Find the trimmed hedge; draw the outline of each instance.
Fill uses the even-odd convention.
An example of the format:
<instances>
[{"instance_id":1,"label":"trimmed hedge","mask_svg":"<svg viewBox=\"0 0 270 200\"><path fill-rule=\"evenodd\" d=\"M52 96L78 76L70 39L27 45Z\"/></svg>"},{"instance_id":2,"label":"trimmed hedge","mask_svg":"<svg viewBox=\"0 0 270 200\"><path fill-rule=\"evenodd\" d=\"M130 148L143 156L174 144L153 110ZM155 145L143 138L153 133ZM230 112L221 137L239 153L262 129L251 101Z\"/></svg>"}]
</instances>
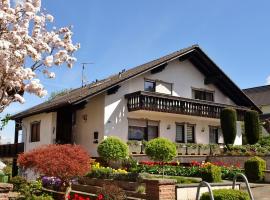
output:
<instances>
[{"instance_id":1,"label":"trimmed hedge","mask_svg":"<svg viewBox=\"0 0 270 200\"><path fill-rule=\"evenodd\" d=\"M210 183L217 182L221 182L222 180L222 175L221 168L217 166L213 165L208 165L210 166L207 166L203 168L202 167L201 176L202 180Z\"/></svg>"},{"instance_id":2,"label":"trimmed hedge","mask_svg":"<svg viewBox=\"0 0 270 200\"><path fill-rule=\"evenodd\" d=\"M154 139L149 141L146 146L145 151L146 155L150 157L152 160L156 161L167 162L173 160L177 153L176 146L174 143L169 140L165 138L156 138Z\"/></svg>"},{"instance_id":3,"label":"trimmed hedge","mask_svg":"<svg viewBox=\"0 0 270 200\"><path fill-rule=\"evenodd\" d=\"M126 143L122 142L120 138L116 137L108 137L99 144L97 150L100 157L104 160L108 162L111 161L120 161L126 159L128 156L128 147Z\"/></svg>"},{"instance_id":4,"label":"trimmed hedge","mask_svg":"<svg viewBox=\"0 0 270 200\"><path fill-rule=\"evenodd\" d=\"M262 181L264 178L264 172L266 169L266 161L256 156L252 158L251 158L245 162L244 166L245 170L245 173L248 179L248 180L253 181Z\"/></svg>"},{"instance_id":5,"label":"trimmed hedge","mask_svg":"<svg viewBox=\"0 0 270 200\"><path fill-rule=\"evenodd\" d=\"M247 192L242 191L238 190L228 189L216 189L218 190L213 190L214 199L217 200L250 200L250 198ZM203 193L200 199L201 200L211 200L210 197L209 192L205 193Z\"/></svg>"},{"instance_id":6,"label":"trimmed hedge","mask_svg":"<svg viewBox=\"0 0 270 200\"><path fill-rule=\"evenodd\" d=\"M250 110L252 111L247 111L245 115L244 122L245 120L245 133L247 141L250 144L254 144L258 142L260 134L260 125L258 112L256 111Z\"/></svg>"},{"instance_id":7,"label":"trimmed hedge","mask_svg":"<svg viewBox=\"0 0 270 200\"><path fill-rule=\"evenodd\" d=\"M226 145L229 144L233 144L235 140L237 130L236 123L237 119L237 115L235 109L230 108L226 108L222 110L220 114L220 119L222 131L223 132L224 142Z\"/></svg>"}]
</instances>

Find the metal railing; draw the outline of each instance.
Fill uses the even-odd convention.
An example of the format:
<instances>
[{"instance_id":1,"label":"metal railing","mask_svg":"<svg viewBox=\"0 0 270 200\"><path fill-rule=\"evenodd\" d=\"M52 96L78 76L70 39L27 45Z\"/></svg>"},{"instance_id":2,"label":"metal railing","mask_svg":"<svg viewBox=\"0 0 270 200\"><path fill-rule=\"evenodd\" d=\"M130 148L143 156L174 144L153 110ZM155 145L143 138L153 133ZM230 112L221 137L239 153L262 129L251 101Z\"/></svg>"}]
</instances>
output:
<instances>
[{"instance_id":1,"label":"metal railing","mask_svg":"<svg viewBox=\"0 0 270 200\"><path fill-rule=\"evenodd\" d=\"M244 174L239 174L241 173L237 174L236 174L233 179L233 182L232 189L235 189L236 182L237 178L242 178L244 181L246 185L248 192L249 195L251 200L254 200L254 198L250 188L250 185L247 178Z\"/></svg>"},{"instance_id":2,"label":"metal railing","mask_svg":"<svg viewBox=\"0 0 270 200\"><path fill-rule=\"evenodd\" d=\"M210 200L214 200L213 192L211 186L208 182L203 181L198 185L197 189L196 200L199 200L200 196L200 191L201 187L206 186L208 189L210 197Z\"/></svg>"}]
</instances>

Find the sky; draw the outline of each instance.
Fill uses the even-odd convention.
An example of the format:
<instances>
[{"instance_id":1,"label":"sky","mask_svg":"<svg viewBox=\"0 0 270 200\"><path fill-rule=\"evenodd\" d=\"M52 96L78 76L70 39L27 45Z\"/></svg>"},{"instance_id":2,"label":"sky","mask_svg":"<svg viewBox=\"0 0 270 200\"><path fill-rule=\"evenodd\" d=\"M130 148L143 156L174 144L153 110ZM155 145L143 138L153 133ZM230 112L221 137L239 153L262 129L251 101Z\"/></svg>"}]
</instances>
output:
<instances>
[{"instance_id":1,"label":"sky","mask_svg":"<svg viewBox=\"0 0 270 200\"><path fill-rule=\"evenodd\" d=\"M81 62L92 62L85 69L85 78L90 82L117 73L123 69L128 69L197 43L221 69L241 88L245 88L270 84L270 7L270 1L266 0L253 1L249 0L244 1L226 0L221 1L211 0L200 1L196 0L112 0L42 0L42 7L55 17L54 26L59 27L73 24L73 41L81 43L81 48L75 55L78 61L73 68L69 69L64 66L55 68L56 76L55 80L41 79L49 94L52 92L81 86ZM30 95L25 95L26 103L21 105L17 103L10 105L0 117L8 113L14 114L44 101L49 97L41 98ZM14 131L14 123L10 122L6 128L0 132L3 143L13 141Z\"/></svg>"}]
</instances>

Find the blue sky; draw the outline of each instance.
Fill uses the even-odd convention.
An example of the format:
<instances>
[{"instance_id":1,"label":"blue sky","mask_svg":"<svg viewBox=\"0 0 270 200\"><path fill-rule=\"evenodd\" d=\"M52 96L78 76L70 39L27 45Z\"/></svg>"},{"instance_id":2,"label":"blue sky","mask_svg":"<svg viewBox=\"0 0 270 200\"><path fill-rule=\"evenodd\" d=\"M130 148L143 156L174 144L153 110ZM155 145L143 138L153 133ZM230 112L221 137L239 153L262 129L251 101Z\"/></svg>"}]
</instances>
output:
<instances>
[{"instance_id":1,"label":"blue sky","mask_svg":"<svg viewBox=\"0 0 270 200\"><path fill-rule=\"evenodd\" d=\"M193 44L199 44L204 51L242 88L257 86L266 84L266 80L270 73L270 53L269 49L270 43L270 1L243 1L227 0L219 1L209 0L199 1L191 0L187 1L177 0L112 0L42 0L42 6L55 17L55 25L59 27L67 25L73 25L74 41L81 43L81 48L76 54L78 61L73 69L69 70L65 66L56 68L56 80L42 80L49 93L53 91L58 91L62 89L79 87L81 82L81 62L92 62L95 63L86 67L87 81L103 78L113 73L117 73L123 69L127 69ZM34 96L27 95L25 105L13 104L2 114L18 112L44 101L47 97L41 99ZM3 137L5 142L13 140L14 130L14 123L11 122L2 132Z\"/></svg>"}]
</instances>

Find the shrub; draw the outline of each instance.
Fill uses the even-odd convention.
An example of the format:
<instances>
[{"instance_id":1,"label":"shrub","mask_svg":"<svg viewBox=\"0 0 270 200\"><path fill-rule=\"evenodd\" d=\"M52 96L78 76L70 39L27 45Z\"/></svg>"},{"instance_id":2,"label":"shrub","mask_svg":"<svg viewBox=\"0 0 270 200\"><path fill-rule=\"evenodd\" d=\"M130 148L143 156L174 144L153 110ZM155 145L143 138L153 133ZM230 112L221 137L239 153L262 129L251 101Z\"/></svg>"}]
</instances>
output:
<instances>
[{"instance_id":1,"label":"shrub","mask_svg":"<svg viewBox=\"0 0 270 200\"><path fill-rule=\"evenodd\" d=\"M247 177L250 181L262 181L264 178L264 172L266 169L266 164L265 160L262 159L256 156L252 158L251 158L245 162L244 166L245 170L245 173Z\"/></svg>"},{"instance_id":2,"label":"shrub","mask_svg":"<svg viewBox=\"0 0 270 200\"><path fill-rule=\"evenodd\" d=\"M110 185L106 185L104 184L101 189L98 190L98 194L100 194L104 197L101 199L108 200L125 200L127 198L125 193L124 190L119 187L115 185L109 184Z\"/></svg>"},{"instance_id":3,"label":"shrub","mask_svg":"<svg viewBox=\"0 0 270 200\"><path fill-rule=\"evenodd\" d=\"M72 178L76 176L85 175L90 169L90 161L88 153L79 145L74 145L67 144L63 145L46 145L32 150L19 155L18 160L18 165L24 169L30 169L37 173L47 176L51 176L60 178L64 183L68 183Z\"/></svg>"},{"instance_id":4,"label":"shrub","mask_svg":"<svg viewBox=\"0 0 270 200\"><path fill-rule=\"evenodd\" d=\"M17 192L18 192L23 185L27 184L27 180L23 177L19 176L15 176L15 177L10 178L9 182L12 184L13 184L13 190Z\"/></svg>"},{"instance_id":5,"label":"shrub","mask_svg":"<svg viewBox=\"0 0 270 200\"><path fill-rule=\"evenodd\" d=\"M216 189L218 190L213 190L214 199L217 200L250 200L248 193L247 193L243 191L231 189ZM200 200L211 200L209 193L209 192L202 194Z\"/></svg>"},{"instance_id":6,"label":"shrub","mask_svg":"<svg viewBox=\"0 0 270 200\"><path fill-rule=\"evenodd\" d=\"M221 182L222 180L222 175L221 168L217 166L211 164L207 164L201 168L201 177L203 181L210 182L210 183L217 182Z\"/></svg>"},{"instance_id":7,"label":"shrub","mask_svg":"<svg viewBox=\"0 0 270 200\"><path fill-rule=\"evenodd\" d=\"M44 195L39 196L33 195L31 198L31 200L54 200L53 197L52 197L48 195L42 194Z\"/></svg>"},{"instance_id":8,"label":"shrub","mask_svg":"<svg viewBox=\"0 0 270 200\"><path fill-rule=\"evenodd\" d=\"M270 146L270 136L265 136L267 137L263 137L259 139L258 143L262 146Z\"/></svg>"},{"instance_id":9,"label":"shrub","mask_svg":"<svg viewBox=\"0 0 270 200\"><path fill-rule=\"evenodd\" d=\"M234 109L230 108L226 108L222 110L220 114L220 119L222 131L223 132L224 142L226 145L231 144L233 144L236 136L236 123L237 117L236 112Z\"/></svg>"},{"instance_id":10,"label":"shrub","mask_svg":"<svg viewBox=\"0 0 270 200\"><path fill-rule=\"evenodd\" d=\"M12 175L12 169L11 165L7 165L2 169L4 170L2 170L5 175L10 176Z\"/></svg>"},{"instance_id":11,"label":"shrub","mask_svg":"<svg viewBox=\"0 0 270 200\"><path fill-rule=\"evenodd\" d=\"M149 156L152 160L156 161L167 162L173 160L173 159L176 155L176 147L174 143L167 139L163 138L155 138L147 143L145 151L148 157Z\"/></svg>"},{"instance_id":12,"label":"shrub","mask_svg":"<svg viewBox=\"0 0 270 200\"><path fill-rule=\"evenodd\" d=\"M244 122L245 120L245 133L247 141L250 144L254 144L258 142L260 133L260 127L259 116L257 111L247 111L245 115Z\"/></svg>"},{"instance_id":13,"label":"shrub","mask_svg":"<svg viewBox=\"0 0 270 200\"><path fill-rule=\"evenodd\" d=\"M119 161L123 160L128 157L128 146L118 138L116 137L108 137L99 144L97 150L100 157L108 163L110 161Z\"/></svg>"}]
</instances>

